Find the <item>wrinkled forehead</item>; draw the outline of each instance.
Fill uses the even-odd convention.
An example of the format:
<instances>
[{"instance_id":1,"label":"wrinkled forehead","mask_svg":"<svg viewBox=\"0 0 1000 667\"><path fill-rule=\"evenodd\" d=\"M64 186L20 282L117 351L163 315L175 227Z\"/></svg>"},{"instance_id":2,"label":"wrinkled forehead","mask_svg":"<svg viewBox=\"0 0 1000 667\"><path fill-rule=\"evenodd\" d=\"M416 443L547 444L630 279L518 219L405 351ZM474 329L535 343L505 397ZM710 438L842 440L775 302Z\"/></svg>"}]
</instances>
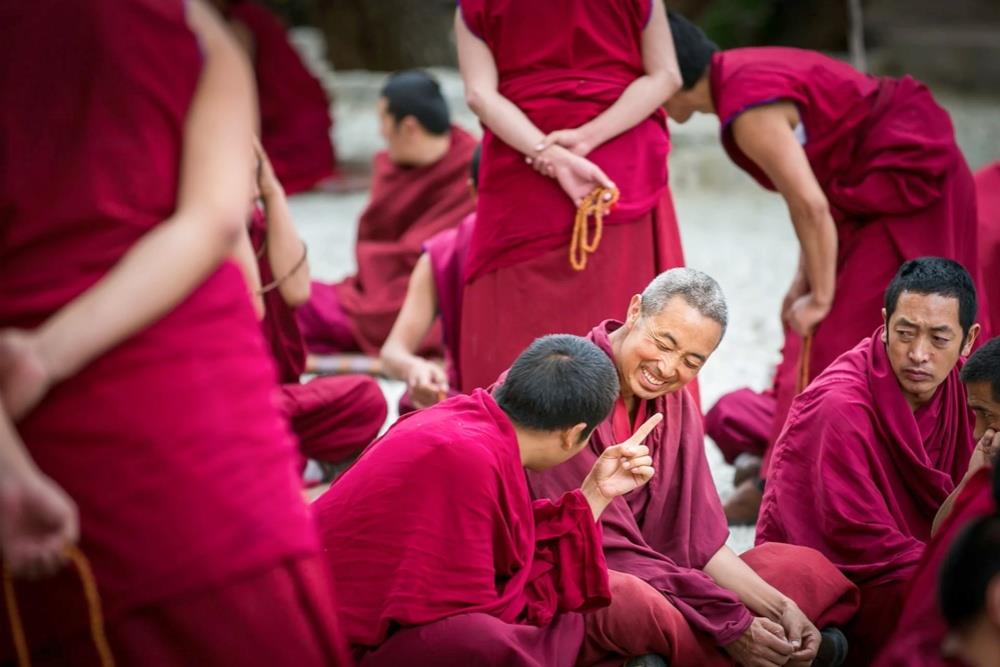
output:
<instances>
[{"instance_id":1,"label":"wrinkled forehead","mask_svg":"<svg viewBox=\"0 0 1000 667\"><path fill-rule=\"evenodd\" d=\"M966 384L966 390L970 407L977 409L981 409L992 413L1000 417L1000 399L993 390L992 382L984 381L970 382Z\"/></svg>"},{"instance_id":2,"label":"wrinkled forehead","mask_svg":"<svg viewBox=\"0 0 1000 667\"><path fill-rule=\"evenodd\" d=\"M895 309L889 321L890 326L903 326L922 330L935 331L949 330L954 333L961 333L961 327L959 313L959 303L957 298L938 294L926 294L904 291L899 295Z\"/></svg>"},{"instance_id":3,"label":"wrinkled forehead","mask_svg":"<svg viewBox=\"0 0 1000 667\"><path fill-rule=\"evenodd\" d=\"M681 299L678 307L671 307L672 303L668 303L659 313L643 316L640 320L649 336L659 342L665 342L685 352L697 354L705 359L715 350L721 338L722 333L721 324L704 315Z\"/></svg>"}]
</instances>

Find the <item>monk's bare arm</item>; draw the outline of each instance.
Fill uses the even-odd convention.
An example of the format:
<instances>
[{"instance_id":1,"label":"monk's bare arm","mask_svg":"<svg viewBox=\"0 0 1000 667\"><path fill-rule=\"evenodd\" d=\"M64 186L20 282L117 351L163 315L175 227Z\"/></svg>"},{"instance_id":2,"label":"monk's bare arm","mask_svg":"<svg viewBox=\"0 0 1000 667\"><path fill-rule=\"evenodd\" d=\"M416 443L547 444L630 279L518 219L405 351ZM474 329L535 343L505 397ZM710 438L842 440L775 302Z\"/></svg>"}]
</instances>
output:
<instances>
[{"instance_id":1,"label":"monk's bare arm","mask_svg":"<svg viewBox=\"0 0 1000 667\"><path fill-rule=\"evenodd\" d=\"M272 275L280 281L278 288L285 303L294 308L304 304L310 297L310 271L305 243L300 237L295 227L284 190L274 173L273 168L259 143L255 141L255 150L261 165L259 181L259 187L267 219L266 234L267 253Z\"/></svg>"},{"instance_id":2,"label":"monk's bare arm","mask_svg":"<svg viewBox=\"0 0 1000 667\"><path fill-rule=\"evenodd\" d=\"M802 252L802 261L809 289L801 305L803 317L790 319L790 323L800 335L807 334L828 313L833 301L835 288L837 245L837 233L827 199L812 170L804 150L794 135L793 128L798 121L798 115L792 103L781 102L751 109L739 115L733 123L733 136L741 150L762 169L785 199Z\"/></svg>"},{"instance_id":3,"label":"monk's bare arm","mask_svg":"<svg viewBox=\"0 0 1000 667\"><path fill-rule=\"evenodd\" d=\"M246 205L250 198L251 147L247 139L253 131L253 86L248 64L217 16L200 1L187 4L190 25L198 35L206 59L185 126L178 200L174 214L139 240L101 281L54 314L38 331L38 350L46 365L48 384L70 377L99 355L155 321L184 299L221 262L229 256L244 228Z\"/></svg>"},{"instance_id":4,"label":"monk's bare arm","mask_svg":"<svg viewBox=\"0 0 1000 667\"><path fill-rule=\"evenodd\" d=\"M261 280L255 253L248 232L238 240L232 258L243 274L254 310L258 320L264 319L265 311L264 299L260 293Z\"/></svg>"}]
</instances>

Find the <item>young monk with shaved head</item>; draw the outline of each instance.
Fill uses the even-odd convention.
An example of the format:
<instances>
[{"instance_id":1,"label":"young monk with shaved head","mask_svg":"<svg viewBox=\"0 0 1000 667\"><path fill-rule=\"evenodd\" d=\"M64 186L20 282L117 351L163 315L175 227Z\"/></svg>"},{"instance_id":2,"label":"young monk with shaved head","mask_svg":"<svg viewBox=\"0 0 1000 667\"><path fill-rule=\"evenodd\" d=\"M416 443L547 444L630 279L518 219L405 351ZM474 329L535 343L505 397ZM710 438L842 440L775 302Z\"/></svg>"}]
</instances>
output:
<instances>
[{"instance_id":1,"label":"young monk with shaved head","mask_svg":"<svg viewBox=\"0 0 1000 667\"><path fill-rule=\"evenodd\" d=\"M782 542L812 547L823 553L862 590L861 608L848 630L852 658L868 664L887 640L898 618L903 596L929 541L936 513L967 472L975 444L973 419L959 375L962 356L970 352L978 335L976 292L970 275L956 262L940 258L923 258L904 263L885 292L884 325L843 355L794 400L787 423L776 443L757 530L757 543Z\"/></svg>"},{"instance_id":2,"label":"young monk with shaved head","mask_svg":"<svg viewBox=\"0 0 1000 667\"><path fill-rule=\"evenodd\" d=\"M848 620L856 607L856 588L815 550L772 544L739 557L725 545L729 530L706 461L700 413L686 386L694 379L720 343L728 322L727 306L717 282L697 270L677 268L661 274L630 301L624 322L604 321L588 337L615 363L621 388L609 418L603 421L580 456L548 470L528 473L532 492L539 497L556 497L580 484L592 466L614 443L653 412L665 415L647 439L657 473L648 485L614 500L602 519L604 552L610 568L632 576L612 580L612 605L608 612L591 618L588 637L611 635L629 627L628 640L611 653L595 643L585 644L584 657L606 660L652 652L669 658L669 665L782 665L789 661L804 663L837 664L843 659L843 637L833 631L822 636L818 628Z\"/></svg>"}]
</instances>

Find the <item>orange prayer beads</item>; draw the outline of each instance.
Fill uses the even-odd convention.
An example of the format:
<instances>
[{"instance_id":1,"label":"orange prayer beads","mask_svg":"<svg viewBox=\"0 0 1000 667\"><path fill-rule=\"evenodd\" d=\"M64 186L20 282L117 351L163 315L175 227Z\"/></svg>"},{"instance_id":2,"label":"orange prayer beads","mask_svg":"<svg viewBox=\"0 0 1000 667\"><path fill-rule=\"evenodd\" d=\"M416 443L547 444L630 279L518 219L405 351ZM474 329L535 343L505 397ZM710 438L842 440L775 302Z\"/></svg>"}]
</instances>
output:
<instances>
[{"instance_id":1,"label":"orange prayer beads","mask_svg":"<svg viewBox=\"0 0 1000 667\"><path fill-rule=\"evenodd\" d=\"M573 270L580 271L586 269L587 255L596 252L601 240L603 228L603 217L608 214L619 200L620 194L616 188L607 189L602 187L598 187L584 197L577 209L569 251L569 260ZM595 225L593 237L588 240L588 221L591 215L594 215Z\"/></svg>"}]
</instances>

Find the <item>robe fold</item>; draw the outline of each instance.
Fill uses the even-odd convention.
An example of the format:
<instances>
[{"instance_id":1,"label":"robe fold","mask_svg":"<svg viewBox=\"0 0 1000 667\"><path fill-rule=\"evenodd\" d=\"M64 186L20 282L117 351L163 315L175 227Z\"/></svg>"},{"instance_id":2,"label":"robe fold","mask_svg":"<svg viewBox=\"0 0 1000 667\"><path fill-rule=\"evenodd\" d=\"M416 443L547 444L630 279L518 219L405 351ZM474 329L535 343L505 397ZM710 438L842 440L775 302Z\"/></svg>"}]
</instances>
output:
<instances>
[{"instance_id":1,"label":"robe fold","mask_svg":"<svg viewBox=\"0 0 1000 667\"><path fill-rule=\"evenodd\" d=\"M948 632L948 627L940 611L938 593L939 577L941 566L955 538L964 526L976 519L998 510L992 492L992 467L979 471L969 479L954 501L950 515L942 522L937 533L930 540L914 575L908 585L900 617L895 631L875 663L875 667L955 667L964 664L956 660L943 657L940 650Z\"/></svg>"},{"instance_id":2,"label":"robe fold","mask_svg":"<svg viewBox=\"0 0 1000 667\"><path fill-rule=\"evenodd\" d=\"M991 331L994 335L1000 334L1000 281L996 276L997 267L1000 267L1000 160L984 167L975 173L978 215L979 219L979 257L984 276L983 286L985 290L989 309L981 311L985 316L988 312Z\"/></svg>"},{"instance_id":3,"label":"robe fold","mask_svg":"<svg viewBox=\"0 0 1000 667\"><path fill-rule=\"evenodd\" d=\"M319 183L336 175L336 161L332 138L331 104L320 82L310 73L289 41L286 28L271 12L254 0L237 0L229 5L227 17L245 26L253 36L253 63L257 87L261 141L276 174L286 193L293 194L311 189Z\"/></svg>"},{"instance_id":4,"label":"robe fold","mask_svg":"<svg viewBox=\"0 0 1000 667\"><path fill-rule=\"evenodd\" d=\"M598 530L586 501L578 490L563 495L557 502L530 500L513 425L487 392L478 391L402 417L384 436L370 446L314 505L324 547L341 601L341 619L350 643L364 665L377 658L379 645L393 646L397 631L402 640L420 646L422 632L446 645L423 647L433 655L453 655L453 660L436 664L468 664L470 658L449 643L466 640L433 630L436 622L450 625L469 615L482 620L470 622L497 637L480 638L484 646L514 643L524 625L541 630L525 633L536 641L557 626L559 652L574 660L582 639L582 618L572 613L608 604L607 573Z\"/></svg>"},{"instance_id":5,"label":"robe fold","mask_svg":"<svg viewBox=\"0 0 1000 667\"><path fill-rule=\"evenodd\" d=\"M439 161L422 167L406 167L394 164L384 150L374 157L370 200L359 220L356 247L357 273L336 284L313 282L311 299L297 311L299 321L309 350L318 353L359 352L376 355L387 337L404 301L409 278L427 240L440 231L454 227L476 207L467 185L469 166L477 140L457 126L452 126L450 149ZM441 329L435 327L424 342L425 352L440 351Z\"/></svg>"},{"instance_id":6,"label":"robe fold","mask_svg":"<svg viewBox=\"0 0 1000 667\"><path fill-rule=\"evenodd\" d=\"M879 326L884 290L902 262L922 256L939 256L958 261L968 270L983 295L977 236L977 218L972 175L956 143L949 114L936 103L925 85L907 76L900 79L877 78L860 73L848 65L814 52L780 47L757 47L728 50L713 55L710 73L711 92L722 128L722 144L733 161L767 189L776 189L764 172L740 150L733 137L732 122L745 110L780 100L796 104L805 137L804 149L810 165L827 198L838 234L836 291L831 311L815 332L809 362L810 379ZM781 388L773 433L779 433L796 388L794 381Z\"/></svg>"},{"instance_id":7,"label":"robe fold","mask_svg":"<svg viewBox=\"0 0 1000 667\"><path fill-rule=\"evenodd\" d=\"M306 365L305 345L293 310L286 302L279 288L264 293L265 314L261 325L277 367L279 386L277 396L278 409L288 419L299 444L300 453L306 458L331 463L337 463L360 451L376 437L386 418L388 408L383 394L376 380L368 376L359 375L316 377L304 383L299 382ZM261 283L266 285L274 280L266 245L267 224L264 212L258 207L252 216L250 226L251 243L256 252Z\"/></svg>"},{"instance_id":8,"label":"robe fold","mask_svg":"<svg viewBox=\"0 0 1000 667\"><path fill-rule=\"evenodd\" d=\"M683 264L679 233L667 183L668 134L662 109L587 154L619 187L621 197L615 210L604 219L603 239L582 272L572 270L568 255L576 208L557 182L534 171L521 155L486 128L483 135L476 228L472 238L467 267L462 326L463 390L489 386L527 344L540 335L559 332L583 335L593 323L615 315L660 271ZM652 8L651 0L619 0L594 4L580 0L553 2L463 0L459 6L465 23L492 51L498 70L498 89L543 132L578 127L608 109L635 79L644 74L640 42ZM498 314L517 326L500 328Z\"/></svg>"},{"instance_id":9,"label":"robe fold","mask_svg":"<svg viewBox=\"0 0 1000 667\"><path fill-rule=\"evenodd\" d=\"M198 664L220 665L225 636L255 625L233 621L241 609L239 582L256 577L268 582L255 601L259 625L267 615L321 652L320 643L341 643L332 613L314 614L306 606L330 607L332 594L322 570L295 596L280 594L278 583L316 555L319 545L310 513L301 498L292 438L272 402L274 374L238 269L228 262L212 272L169 312L56 385L16 427L35 463L75 500L80 513L80 547L93 567L113 652L140 632L135 622L158 614L165 622L143 625L145 662L133 653L133 664L154 664L159 646L185 644L191 649L185 657ZM203 56L185 18L183 2L93 0L84 4L41 0L0 6L0 36L6 56L0 61L0 98L11 100L0 117L0 141L7 161L19 168L0 171L0 327L35 328L102 278L133 245L175 212L186 119L201 75ZM61 650L89 629L79 579L66 569L56 577L18 586L30 650L39 657ZM285 640L271 634L243 634L249 665L265 664ZM216 608L195 627L182 621L186 602ZM302 664L347 663L345 655ZM318 621L318 638L299 631ZM0 663L12 656L0 648Z\"/></svg>"},{"instance_id":10,"label":"robe fold","mask_svg":"<svg viewBox=\"0 0 1000 667\"><path fill-rule=\"evenodd\" d=\"M964 474L974 447L972 417L959 376L960 362L939 387L931 401L914 412L907 403L893 372L879 330L843 355L795 399L783 432L775 445L757 528L757 543L778 542L808 546L824 554L863 591L860 612L849 634L852 654L873 657L892 629L905 583L911 579L924 552L935 513Z\"/></svg>"},{"instance_id":11,"label":"robe fold","mask_svg":"<svg viewBox=\"0 0 1000 667\"><path fill-rule=\"evenodd\" d=\"M700 413L686 389L641 404L634 424L638 425L650 414L661 412L665 418L644 441L650 448L657 473L647 485L613 501L602 516L604 550L609 568L640 578L666 597L685 619L684 635L671 638L679 646L708 646L698 654L702 658L715 654L715 647L731 643L751 625L752 615L733 592L723 589L702 571L706 563L725 545L729 532L704 452L704 439ZM792 589L803 591L801 607L817 606L817 600L826 601L816 609L816 616L835 610L834 615L849 617L856 606L856 589L820 555L794 551L772 552L770 559L759 559L770 567L774 586L795 599ZM623 402L619 400L611 417L597 427L587 449L569 461L544 472L529 472L529 482L534 496L553 497L580 484L602 450L626 439L634 431ZM620 322L606 321L595 327L588 337L614 359L609 334L621 326ZM794 581L809 580L809 570L822 571L824 567L833 574L810 591Z\"/></svg>"}]
</instances>

